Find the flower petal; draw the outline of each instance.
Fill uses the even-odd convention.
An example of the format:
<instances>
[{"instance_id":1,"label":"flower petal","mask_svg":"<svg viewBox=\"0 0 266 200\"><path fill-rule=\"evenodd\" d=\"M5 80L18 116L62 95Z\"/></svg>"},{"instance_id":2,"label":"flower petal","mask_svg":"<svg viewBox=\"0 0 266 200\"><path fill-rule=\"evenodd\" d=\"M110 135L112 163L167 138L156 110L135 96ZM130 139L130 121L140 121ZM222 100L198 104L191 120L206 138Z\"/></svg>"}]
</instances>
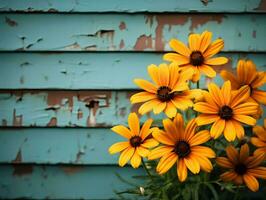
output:
<instances>
[{"instance_id":1,"label":"flower petal","mask_svg":"<svg viewBox=\"0 0 266 200\"><path fill-rule=\"evenodd\" d=\"M150 119L146 120L142 127L140 133L140 138L141 136L142 140L145 140L147 136L148 138L149 134L150 136L151 130L150 128L153 121L153 119Z\"/></svg>"},{"instance_id":2,"label":"flower petal","mask_svg":"<svg viewBox=\"0 0 266 200\"><path fill-rule=\"evenodd\" d=\"M234 74L231 73L225 70L222 70L220 73L220 75L223 79L225 81L229 80L231 82L232 88L233 89L235 90L240 88L240 84L237 79L234 75Z\"/></svg>"},{"instance_id":3,"label":"flower petal","mask_svg":"<svg viewBox=\"0 0 266 200\"><path fill-rule=\"evenodd\" d=\"M153 160L159 158L172 152L173 151L173 147L165 146L160 146L152 150L148 156L149 161L150 160Z\"/></svg>"},{"instance_id":4,"label":"flower petal","mask_svg":"<svg viewBox=\"0 0 266 200\"><path fill-rule=\"evenodd\" d=\"M153 100L148 101L141 105L138 111L141 115L147 114L146 113L151 111L155 107L162 102L157 99L153 99Z\"/></svg>"},{"instance_id":5,"label":"flower petal","mask_svg":"<svg viewBox=\"0 0 266 200\"><path fill-rule=\"evenodd\" d=\"M187 57L189 57L191 53L191 51L185 44L180 41L176 39L171 39L169 43L170 47L175 51L182 55L183 55Z\"/></svg>"},{"instance_id":6,"label":"flower petal","mask_svg":"<svg viewBox=\"0 0 266 200\"><path fill-rule=\"evenodd\" d=\"M128 138L126 139L130 139L133 135L134 136L128 128L122 125L116 125L118 126L113 126L115 127L111 128L112 131L122 136L123 137Z\"/></svg>"},{"instance_id":7,"label":"flower petal","mask_svg":"<svg viewBox=\"0 0 266 200\"><path fill-rule=\"evenodd\" d=\"M129 147L128 148L124 150L121 154L119 158L119 166L123 167L132 157L135 151L135 148Z\"/></svg>"},{"instance_id":8,"label":"flower petal","mask_svg":"<svg viewBox=\"0 0 266 200\"><path fill-rule=\"evenodd\" d=\"M248 125L254 126L256 123L256 119L255 119L252 117L245 115L233 115L233 118L236 120Z\"/></svg>"},{"instance_id":9,"label":"flower petal","mask_svg":"<svg viewBox=\"0 0 266 200\"><path fill-rule=\"evenodd\" d=\"M245 144L241 146L240 151L239 158L239 162L244 163L244 162L249 156L249 146L246 144Z\"/></svg>"},{"instance_id":10,"label":"flower petal","mask_svg":"<svg viewBox=\"0 0 266 200\"><path fill-rule=\"evenodd\" d=\"M161 158L157 166L156 170L159 174L163 174L167 172L177 161L178 157L174 152L171 153L166 155Z\"/></svg>"},{"instance_id":11,"label":"flower petal","mask_svg":"<svg viewBox=\"0 0 266 200\"><path fill-rule=\"evenodd\" d=\"M212 34L212 32L206 31L205 31L201 34L200 39L200 43L199 50L202 52L204 52L209 46L211 42Z\"/></svg>"},{"instance_id":12,"label":"flower petal","mask_svg":"<svg viewBox=\"0 0 266 200\"><path fill-rule=\"evenodd\" d=\"M147 157L149 155L150 151L147 149L141 146L140 146L136 148L136 152L142 157Z\"/></svg>"},{"instance_id":13,"label":"flower petal","mask_svg":"<svg viewBox=\"0 0 266 200\"><path fill-rule=\"evenodd\" d=\"M195 51L199 50L200 40L200 36L197 34L190 34L189 37L189 49L190 47L191 51Z\"/></svg>"},{"instance_id":14,"label":"flower petal","mask_svg":"<svg viewBox=\"0 0 266 200\"><path fill-rule=\"evenodd\" d=\"M148 81L141 79L134 79L135 84L137 85L144 90L148 92L156 94L157 90L157 87L153 84Z\"/></svg>"},{"instance_id":15,"label":"flower petal","mask_svg":"<svg viewBox=\"0 0 266 200\"><path fill-rule=\"evenodd\" d=\"M215 121L211 128L210 133L211 137L215 139L216 139L221 135L225 128L225 120L221 119L217 119L219 120Z\"/></svg>"},{"instance_id":16,"label":"flower petal","mask_svg":"<svg viewBox=\"0 0 266 200\"><path fill-rule=\"evenodd\" d=\"M159 69L156 65L152 64L150 65L149 65L147 69L148 69L148 72L150 76L154 83L158 86L160 85L159 78Z\"/></svg>"},{"instance_id":17,"label":"flower petal","mask_svg":"<svg viewBox=\"0 0 266 200\"><path fill-rule=\"evenodd\" d=\"M133 135L139 135L140 133L140 128L139 119L136 113L130 113L128 117L128 121L129 127Z\"/></svg>"},{"instance_id":18,"label":"flower petal","mask_svg":"<svg viewBox=\"0 0 266 200\"><path fill-rule=\"evenodd\" d=\"M141 92L137 93L131 96L130 100L132 104L137 103L148 101L154 99L158 98L157 97L154 93L144 92Z\"/></svg>"},{"instance_id":19,"label":"flower petal","mask_svg":"<svg viewBox=\"0 0 266 200\"><path fill-rule=\"evenodd\" d=\"M164 132L160 130L157 130L153 132L153 137L158 141L161 143L172 146L174 145L176 141L173 141L171 137L167 134Z\"/></svg>"},{"instance_id":20,"label":"flower petal","mask_svg":"<svg viewBox=\"0 0 266 200\"><path fill-rule=\"evenodd\" d=\"M255 192L259 190L259 184L256 178L250 174L248 173L244 174L243 177L244 181L247 186L251 191Z\"/></svg>"},{"instance_id":21,"label":"flower petal","mask_svg":"<svg viewBox=\"0 0 266 200\"><path fill-rule=\"evenodd\" d=\"M233 171L228 171L220 175L220 177L223 181L228 182L233 181L237 176L237 174Z\"/></svg>"},{"instance_id":22,"label":"flower petal","mask_svg":"<svg viewBox=\"0 0 266 200\"><path fill-rule=\"evenodd\" d=\"M133 168L138 168L141 162L141 158L137 151L136 150L131 159L131 164Z\"/></svg>"},{"instance_id":23,"label":"flower petal","mask_svg":"<svg viewBox=\"0 0 266 200\"><path fill-rule=\"evenodd\" d=\"M143 147L147 148L151 148L155 147L159 144L158 141L154 140L156 139L150 138L152 139L148 139L144 141L141 145Z\"/></svg>"},{"instance_id":24,"label":"flower petal","mask_svg":"<svg viewBox=\"0 0 266 200\"><path fill-rule=\"evenodd\" d=\"M206 59L207 58L211 57L216 54L223 49L224 45L224 41L222 39L218 39L216 40L212 43L211 44L204 53L203 55Z\"/></svg>"},{"instance_id":25,"label":"flower petal","mask_svg":"<svg viewBox=\"0 0 266 200\"><path fill-rule=\"evenodd\" d=\"M189 141L190 146L194 146L207 142L210 138L210 134L208 130L203 130L199 132L192 137Z\"/></svg>"},{"instance_id":26,"label":"flower petal","mask_svg":"<svg viewBox=\"0 0 266 200\"><path fill-rule=\"evenodd\" d=\"M177 109L171 101L168 101L166 106L165 111L164 111L167 116L167 117L171 118L175 117L177 113Z\"/></svg>"},{"instance_id":27,"label":"flower petal","mask_svg":"<svg viewBox=\"0 0 266 200\"><path fill-rule=\"evenodd\" d=\"M167 102L166 104L166 102L162 102L158 104L153 108L153 110L154 114L158 114L162 112L166 107Z\"/></svg>"},{"instance_id":28,"label":"flower petal","mask_svg":"<svg viewBox=\"0 0 266 200\"><path fill-rule=\"evenodd\" d=\"M227 156L231 162L235 165L239 162L238 161L239 155L236 149L231 145L226 148L226 152Z\"/></svg>"},{"instance_id":29,"label":"flower petal","mask_svg":"<svg viewBox=\"0 0 266 200\"><path fill-rule=\"evenodd\" d=\"M198 174L200 171L200 165L196 158L191 156L192 155L185 157L184 160L185 164L190 171L194 174Z\"/></svg>"},{"instance_id":30,"label":"flower petal","mask_svg":"<svg viewBox=\"0 0 266 200\"><path fill-rule=\"evenodd\" d=\"M234 125L232 121L231 120L227 120L225 124L224 135L227 141L231 142L235 140L236 136L236 131L238 130L236 130Z\"/></svg>"},{"instance_id":31,"label":"flower petal","mask_svg":"<svg viewBox=\"0 0 266 200\"><path fill-rule=\"evenodd\" d=\"M125 142L119 142L114 144L109 148L109 152L110 154L114 154L119 152L122 151L130 146L129 142L127 141L123 141Z\"/></svg>"},{"instance_id":32,"label":"flower petal","mask_svg":"<svg viewBox=\"0 0 266 200\"><path fill-rule=\"evenodd\" d=\"M188 64L190 62L188 57L175 53L166 53L165 55L164 53L163 59L171 62L175 62L176 64L181 65Z\"/></svg>"},{"instance_id":33,"label":"flower petal","mask_svg":"<svg viewBox=\"0 0 266 200\"><path fill-rule=\"evenodd\" d=\"M216 57L214 58L210 58L203 62L206 64L209 65L223 65L227 63L228 62L228 58L224 57Z\"/></svg>"},{"instance_id":34,"label":"flower petal","mask_svg":"<svg viewBox=\"0 0 266 200\"><path fill-rule=\"evenodd\" d=\"M211 114L201 114L196 118L196 122L199 126L203 125L210 124L220 119L221 118L217 115Z\"/></svg>"},{"instance_id":35,"label":"flower petal","mask_svg":"<svg viewBox=\"0 0 266 200\"><path fill-rule=\"evenodd\" d=\"M228 158L224 157L217 157L216 160L217 164L222 167L227 168L234 168L234 166L230 161Z\"/></svg>"},{"instance_id":36,"label":"flower petal","mask_svg":"<svg viewBox=\"0 0 266 200\"><path fill-rule=\"evenodd\" d=\"M199 67L200 72L204 74L208 77L212 78L216 76L216 73L213 69L213 68L207 65L204 64Z\"/></svg>"},{"instance_id":37,"label":"flower petal","mask_svg":"<svg viewBox=\"0 0 266 200\"><path fill-rule=\"evenodd\" d=\"M266 105L266 92L261 90L254 90L252 94L252 98L253 98L260 103Z\"/></svg>"},{"instance_id":38,"label":"flower petal","mask_svg":"<svg viewBox=\"0 0 266 200\"><path fill-rule=\"evenodd\" d=\"M178 178L180 182L184 182L186 180L187 176L187 168L185 164L184 159L180 159L178 162L177 172Z\"/></svg>"},{"instance_id":39,"label":"flower petal","mask_svg":"<svg viewBox=\"0 0 266 200\"><path fill-rule=\"evenodd\" d=\"M191 152L192 150L193 154L196 154L200 156L204 156L210 158L214 158L216 156L214 151L211 148L203 146L195 146L191 147Z\"/></svg>"}]
</instances>

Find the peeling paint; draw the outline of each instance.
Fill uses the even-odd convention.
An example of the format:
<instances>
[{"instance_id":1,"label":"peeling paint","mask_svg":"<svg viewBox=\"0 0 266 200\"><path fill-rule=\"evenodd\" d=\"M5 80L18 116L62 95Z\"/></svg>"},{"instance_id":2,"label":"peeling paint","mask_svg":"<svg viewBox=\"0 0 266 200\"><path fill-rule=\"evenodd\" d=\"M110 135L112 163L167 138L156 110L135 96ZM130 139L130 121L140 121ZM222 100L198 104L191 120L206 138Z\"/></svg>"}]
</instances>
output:
<instances>
[{"instance_id":1,"label":"peeling paint","mask_svg":"<svg viewBox=\"0 0 266 200\"><path fill-rule=\"evenodd\" d=\"M261 0L259 6L255 9L253 10L266 11L266 0Z\"/></svg>"},{"instance_id":2,"label":"peeling paint","mask_svg":"<svg viewBox=\"0 0 266 200\"><path fill-rule=\"evenodd\" d=\"M125 45L123 38L120 42L119 47L121 49L122 49L126 46Z\"/></svg>"},{"instance_id":3,"label":"peeling paint","mask_svg":"<svg viewBox=\"0 0 266 200\"><path fill-rule=\"evenodd\" d=\"M119 28L121 31L126 29L126 25L124 21L121 21L120 26L119 24Z\"/></svg>"},{"instance_id":4,"label":"peeling paint","mask_svg":"<svg viewBox=\"0 0 266 200\"><path fill-rule=\"evenodd\" d=\"M16 156L16 157L12 162L12 163L17 164L21 163L22 161L22 152L20 148Z\"/></svg>"},{"instance_id":5,"label":"peeling paint","mask_svg":"<svg viewBox=\"0 0 266 200\"><path fill-rule=\"evenodd\" d=\"M193 30L198 28L198 27L203 25L209 22L217 22L217 24L221 24L223 20L226 17L223 15L203 15L200 17L199 17L196 15L192 15L191 18L191 23L190 30L193 31Z\"/></svg>"},{"instance_id":6,"label":"peeling paint","mask_svg":"<svg viewBox=\"0 0 266 200\"><path fill-rule=\"evenodd\" d=\"M137 40L135 45L134 48L135 50L139 50L152 49L152 39L151 35L147 36L145 35L141 35Z\"/></svg>"},{"instance_id":7,"label":"peeling paint","mask_svg":"<svg viewBox=\"0 0 266 200\"><path fill-rule=\"evenodd\" d=\"M75 166L73 165L71 166L64 165L60 167L63 171L65 174L70 175L77 173L85 169L85 167L81 166Z\"/></svg>"},{"instance_id":8,"label":"peeling paint","mask_svg":"<svg viewBox=\"0 0 266 200\"><path fill-rule=\"evenodd\" d=\"M31 174L33 173L33 166L31 165L23 165L25 164L21 165L22 164L18 165L13 165L14 170L13 171L13 176L19 176L19 177Z\"/></svg>"},{"instance_id":9,"label":"peeling paint","mask_svg":"<svg viewBox=\"0 0 266 200\"><path fill-rule=\"evenodd\" d=\"M21 115L17 116L16 113L16 109L14 109L13 112L13 126L16 127L22 126L22 124L23 116Z\"/></svg>"},{"instance_id":10,"label":"peeling paint","mask_svg":"<svg viewBox=\"0 0 266 200\"><path fill-rule=\"evenodd\" d=\"M83 117L83 113L81 109L78 109L77 118L78 119L82 119Z\"/></svg>"},{"instance_id":11,"label":"peeling paint","mask_svg":"<svg viewBox=\"0 0 266 200\"><path fill-rule=\"evenodd\" d=\"M8 25L12 27L17 26L18 26L18 23L15 21L7 17L5 17L5 21Z\"/></svg>"},{"instance_id":12,"label":"peeling paint","mask_svg":"<svg viewBox=\"0 0 266 200\"><path fill-rule=\"evenodd\" d=\"M57 126L57 118L53 117L54 118L51 118L50 122L46 125L49 127L53 127Z\"/></svg>"},{"instance_id":13,"label":"peeling paint","mask_svg":"<svg viewBox=\"0 0 266 200\"><path fill-rule=\"evenodd\" d=\"M253 38L256 38L256 32L257 31L253 30L252 35Z\"/></svg>"}]
</instances>

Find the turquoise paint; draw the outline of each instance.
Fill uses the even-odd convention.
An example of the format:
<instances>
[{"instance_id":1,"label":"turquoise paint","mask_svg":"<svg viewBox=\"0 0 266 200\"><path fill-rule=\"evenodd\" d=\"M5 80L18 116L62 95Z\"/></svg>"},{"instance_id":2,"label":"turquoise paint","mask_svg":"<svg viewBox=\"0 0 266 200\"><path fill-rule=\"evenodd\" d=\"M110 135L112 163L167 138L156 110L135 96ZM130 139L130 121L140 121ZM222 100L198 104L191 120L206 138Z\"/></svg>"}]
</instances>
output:
<instances>
[{"instance_id":1,"label":"turquoise paint","mask_svg":"<svg viewBox=\"0 0 266 200\"><path fill-rule=\"evenodd\" d=\"M44 1L42 0L12 0L4 1L6 0L1 0L0 3L1 6L0 11L15 12L13 11L34 12L101 12L126 12L130 13L141 12L198 12L237 12L235 13L244 12L265 12L265 8L261 7L262 1L260 0L216 0L210 1L206 5L199 0L169 0L165 1L159 0L135 0L134 2L130 0L92 0L88 1L84 0L64 0L64 4L55 0Z\"/></svg>"},{"instance_id":2,"label":"turquoise paint","mask_svg":"<svg viewBox=\"0 0 266 200\"><path fill-rule=\"evenodd\" d=\"M60 54L38 53L0 53L0 63L2 67L0 69L0 89L86 89L101 89L108 90L135 89L139 88L132 82L136 78L141 78L150 79L147 73L146 69L149 64L155 64L157 65L163 62L162 57L163 53L111 53L103 52L99 53L92 52L88 53L64 53ZM265 70L266 64L266 54L226 53L228 54L221 53L220 56L225 56L231 59L230 66L235 67L239 58L244 58L253 60L258 67L258 70ZM219 72L223 67L215 67Z\"/></svg>"},{"instance_id":3,"label":"turquoise paint","mask_svg":"<svg viewBox=\"0 0 266 200\"><path fill-rule=\"evenodd\" d=\"M86 96L84 100L78 98L79 93L74 92L60 98L56 104L49 104L49 92L27 92L25 91L23 95L8 94L4 92L0 95L0 120L4 126L39 126L43 127L50 126L51 120L56 119L56 123L51 126L64 127L100 127L109 127L118 124L126 124L128 115L132 111L133 107L130 103L129 98L133 93L125 92L104 92L85 92ZM95 101L99 101L99 108L94 111L90 108L86 106L89 103L85 99L92 99ZM164 117L164 115L158 115L154 118L156 119ZM82 117L78 117L79 110L82 114ZM57 93L53 93L53 98L56 98ZM141 120L143 121L147 119L145 115ZM69 104L73 101L73 105Z\"/></svg>"},{"instance_id":4,"label":"turquoise paint","mask_svg":"<svg viewBox=\"0 0 266 200\"><path fill-rule=\"evenodd\" d=\"M108 152L108 148L113 144L119 141L125 141L126 139L108 129L100 128L95 129L95 128L88 129L80 128L70 128L66 129L60 128L27 128L25 129L0 129L0 163L12 163L17 157L21 156L20 164L25 163L48 164L60 164L104 165L108 165L112 164L117 165L118 159L118 154L114 155L110 155Z\"/></svg>"},{"instance_id":5,"label":"turquoise paint","mask_svg":"<svg viewBox=\"0 0 266 200\"><path fill-rule=\"evenodd\" d=\"M151 51L155 51L169 50L168 41L172 38L178 38L182 41L187 41L187 37L190 32L201 32L206 29L213 32L213 38L222 37L225 41L225 51L232 51L257 52L266 50L266 43L262 42L266 34L266 25L264 15L255 14L251 15L244 14L240 15L203 14L199 16L196 14L149 15L143 14L130 15L126 14L69 14L62 15L58 14L52 14L48 15L42 14L34 14L30 15L20 14L0 14L0 36L2 39L0 42L0 50L11 51L15 50L26 51L35 51L39 50L52 51L126 51L140 50ZM125 28L119 28L121 22L125 22ZM175 21L173 25L169 25L169 21ZM158 24L157 18L163 22ZM143 43L146 37L146 47ZM134 46L138 43L142 45ZM152 45L147 45L150 41Z\"/></svg>"},{"instance_id":6,"label":"turquoise paint","mask_svg":"<svg viewBox=\"0 0 266 200\"><path fill-rule=\"evenodd\" d=\"M135 170L131 168L127 167L122 168L113 166L68 166L25 166L19 166L13 167L10 165L2 165L0 168L0 198L9 199L15 198L36 199L88 199L92 200L117 198L117 197L113 190L122 191L132 187L122 182L117 178L116 173L130 181L132 181L131 176L145 174L141 169ZM141 182L133 180L137 185L141 186ZM19 167L23 168L21 171Z\"/></svg>"}]
</instances>

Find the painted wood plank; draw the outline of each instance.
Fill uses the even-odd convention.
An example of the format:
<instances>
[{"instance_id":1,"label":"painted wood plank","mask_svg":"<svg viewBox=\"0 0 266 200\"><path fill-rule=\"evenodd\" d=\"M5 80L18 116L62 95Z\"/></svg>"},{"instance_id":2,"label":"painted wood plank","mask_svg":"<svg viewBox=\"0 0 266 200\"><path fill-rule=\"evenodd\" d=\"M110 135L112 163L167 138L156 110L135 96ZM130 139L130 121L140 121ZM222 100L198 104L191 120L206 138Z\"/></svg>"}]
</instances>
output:
<instances>
[{"instance_id":1,"label":"painted wood plank","mask_svg":"<svg viewBox=\"0 0 266 200\"><path fill-rule=\"evenodd\" d=\"M2 122L2 126L14 126L18 127L25 126L43 126L41 127L51 126L66 127L64 126L73 127L79 126L82 127L108 127L117 124L127 122L127 114L132 111L136 111L138 106L131 106L129 102L129 97L134 93L130 92L100 91L35 91L7 92L5 91L0 94L0 122Z\"/></svg>"},{"instance_id":2,"label":"painted wood plank","mask_svg":"<svg viewBox=\"0 0 266 200\"><path fill-rule=\"evenodd\" d=\"M102 52L103 53L92 52L88 53L17 53L0 53L0 89L66 89L70 90L81 89L110 89L114 90L129 89L137 89L137 86L133 82L133 78L142 78L149 79L146 68L151 63L159 65L162 61L162 53L112 53ZM230 62L225 66L215 67L216 71L218 72L222 69L232 70L236 65L238 59L245 58L253 60L257 65L259 70L265 70L266 64L266 54L224 53L219 54L230 58Z\"/></svg>"},{"instance_id":3,"label":"painted wood plank","mask_svg":"<svg viewBox=\"0 0 266 200\"><path fill-rule=\"evenodd\" d=\"M251 14L236 15L228 14L162 14L137 14L133 15L125 14L63 14L65 15L55 14L48 15L42 14L0 14L0 38L0 50L9 51L36 51L40 50L45 51L107 51L160 51L169 50L168 41L172 38L178 38L183 41L187 41L187 37L190 32L201 32L207 30L214 32L214 38L221 37L225 40L225 51L266 51L266 43L260 42L265 40L266 30L265 15Z\"/></svg>"},{"instance_id":4,"label":"painted wood plank","mask_svg":"<svg viewBox=\"0 0 266 200\"><path fill-rule=\"evenodd\" d=\"M2 126L27 127L78 127L108 127L119 124L127 124L127 117L130 112L137 112L139 105L131 105L129 99L134 92L120 91L122 92L112 91L12 91L14 92L6 91L2 91L0 94L0 121ZM166 116L164 114L156 115L151 114L156 120L161 119ZM147 116L143 116L141 120L142 122L147 119Z\"/></svg>"},{"instance_id":5,"label":"painted wood plank","mask_svg":"<svg viewBox=\"0 0 266 200\"><path fill-rule=\"evenodd\" d=\"M110 129L98 128L91 128L87 129L81 128L67 128L69 129L61 128L27 128L23 129L0 129L0 163L13 163L20 164L25 163L52 164L56 164L61 163L65 164L84 165L90 164L91 165L111 165L117 165L118 159L118 155L109 155L108 149L111 145L119 141L125 141L125 139L111 131Z\"/></svg>"},{"instance_id":6,"label":"painted wood plank","mask_svg":"<svg viewBox=\"0 0 266 200\"><path fill-rule=\"evenodd\" d=\"M142 12L217 12L232 12L236 13L243 12L265 12L265 1L263 0L214 0L215 1L207 0L168 0L164 1L158 0L136 0L133 2L129 0L89 0L91 1L83 0L64 0L64 3L54 0L45 1L41 0L19 0L21 1L13 0L0 0L0 11L11 12L80 12L125 12L129 13Z\"/></svg>"},{"instance_id":7,"label":"painted wood plank","mask_svg":"<svg viewBox=\"0 0 266 200\"><path fill-rule=\"evenodd\" d=\"M88 199L92 200L101 199L103 200L108 199L115 199L117 197L114 191L123 191L132 187L122 182L116 175L116 173L130 181L134 181L136 184L141 186L141 182L131 179L132 176L145 174L141 169L134 169L127 167L122 168L113 166L70 166L66 165L56 166L45 166L23 165L0 165L0 199L13 199L17 198L26 199Z\"/></svg>"}]
</instances>

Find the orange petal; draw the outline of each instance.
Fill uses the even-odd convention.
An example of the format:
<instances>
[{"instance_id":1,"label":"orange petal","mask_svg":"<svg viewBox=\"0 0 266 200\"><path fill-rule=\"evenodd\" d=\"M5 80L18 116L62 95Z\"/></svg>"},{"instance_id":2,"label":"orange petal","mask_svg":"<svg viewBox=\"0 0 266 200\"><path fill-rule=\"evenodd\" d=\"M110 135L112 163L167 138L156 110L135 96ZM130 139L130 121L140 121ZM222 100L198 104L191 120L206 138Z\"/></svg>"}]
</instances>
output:
<instances>
[{"instance_id":1,"label":"orange petal","mask_svg":"<svg viewBox=\"0 0 266 200\"><path fill-rule=\"evenodd\" d=\"M156 65L152 64L148 66L148 72L150 76L154 83L158 86L160 85L159 78L159 69Z\"/></svg>"},{"instance_id":2,"label":"orange petal","mask_svg":"<svg viewBox=\"0 0 266 200\"><path fill-rule=\"evenodd\" d=\"M204 52L209 46L211 42L212 34L212 33L208 31L205 31L201 34L200 39L200 43L199 50L202 52Z\"/></svg>"},{"instance_id":3,"label":"orange petal","mask_svg":"<svg viewBox=\"0 0 266 200\"><path fill-rule=\"evenodd\" d=\"M162 102L157 99L153 99L153 100L148 101L141 105L138 111L139 111L140 114L143 115L152 110L153 110L153 108L157 106L157 105L161 103Z\"/></svg>"},{"instance_id":4,"label":"orange petal","mask_svg":"<svg viewBox=\"0 0 266 200\"><path fill-rule=\"evenodd\" d=\"M260 103L266 105L266 92L261 90L254 90L252 94L252 98L253 98Z\"/></svg>"},{"instance_id":5,"label":"orange petal","mask_svg":"<svg viewBox=\"0 0 266 200\"><path fill-rule=\"evenodd\" d=\"M177 141L173 141L171 137L167 134L164 132L160 130L155 130L153 133L153 137L158 141L161 143L172 146L176 144L174 143Z\"/></svg>"},{"instance_id":6,"label":"orange petal","mask_svg":"<svg viewBox=\"0 0 266 200\"><path fill-rule=\"evenodd\" d=\"M218 39L216 40L212 43L211 44L204 53L203 55L206 59L207 58L211 57L216 54L223 49L224 45L224 41L222 39Z\"/></svg>"},{"instance_id":7,"label":"orange petal","mask_svg":"<svg viewBox=\"0 0 266 200\"><path fill-rule=\"evenodd\" d=\"M220 175L221 179L224 181L229 182L234 180L237 176L237 174L233 171L230 171L226 172Z\"/></svg>"},{"instance_id":8,"label":"orange petal","mask_svg":"<svg viewBox=\"0 0 266 200\"><path fill-rule=\"evenodd\" d=\"M194 146L207 142L210 138L210 134L208 130L203 130L199 132L192 137L189 141L190 146Z\"/></svg>"},{"instance_id":9,"label":"orange petal","mask_svg":"<svg viewBox=\"0 0 266 200\"><path fill-rule=\"evenodd\" d=\"M200 66L199 67L200 72L211 78L212 78L216 76L216 73L213 69L213 68L207 65L204 64Z\"/></svg>"},{"instance_id":10,"label":"orange petal","mask_svg":"<svg viewBox=\"0 0 266 200\"><path fill-rule=\"evenodd\" d=\"M230 161L228 158L224 157L217 157L216 160L217 164L222 167L227 168L234 168L234 166Z\"/></svg>"},{"instance_id":11,"label":"orange petal","mask_svg":"<svg viewBox=\"0 0 266 200\"><path fill-rule=\"evenodd\" d=\"M164 53L163 59L171 62L175 62L176 64L181 65L188 64L190 62L188 58L188 57L174 53L166 53L165 55Z\"/></svg>"},{"instance_id":12,"label":"orange petal","mask_svg":"<svg viewBox=\"0 0 266 200\"><path fill-rule=\"evenodd\" d=\"M128 117L128 123L131 131L133 135L139 135L140 131L140 128L139 119L136 113L130 113Z\"/></svg>"},{"instance_id":13,"label":"orange petal","mask_svg":"<svg viewBox=\"0 0 266 200\"><path fill-rule=\"evenodd\" d=\"M109 149L109 153L112 154L118 153L118 152L122 151L130 146L129 142L127 141L123 142L119 142L112 145Z\"/></svg>"},{"instance_id":14,"label":"orange petal","mask_svg":"<svg viewBox=\"0 0 266 200\"><path fill-rule=\"evenodd\" d=\"M129 147L128 148L124 150L121 154L119 158L119 166L123 167L132 157L135 151L135 148Z\"/></svg>"},{"instance_id":15,"label":"orange petal","mask_svg":"<svg viewBox=\"0 0 266 200\"><path fill-rule=\"evenodd\" d=\"M173 103L170 101L168 101L166 106L165 111L164 111L167 116L167 117L172 118L176 116L177 112L177 110Z\"/></svg>"},{"instance_id":16,"label":"orange petal","mask_svg":"<svg viewBox=\"0 0 266 200\"><path fill-rule=\"evenodd\" d=\"M165 64L164 63L159 65L159 70L158 75L159 73L159 78L160 86L168 86L169 84L169 67Z\"/></svg>"},{"instance_id":17,"label":"orange petal","mask_svg":"<svg viewBox=\"0 0 266 200\"><path fill-rule=\"evenodd\" d=\"M146 120L142 127L140 133L140 138L141 136L142 140L145 140L147 136L148 137L151 133L151 129L150 128L153 121L153 119L149 119L147 120Z\"/></svg>"},{"instance_id":18,"label":"orange petal","mask_svg":"<svg viewBox=\"0 0 266 200\"><path fill-rule=\"evenodd\" d=\"M256 119L255 119L252 117L245 115L233 115L233 118L236 120L248 125L254 126L256 123Z\"/></svg>"},{"instance_id":19,"label":"orange petal","mask_svg":"<svg viewBox=\"0 0 266 200\"><path fill-rule=\"evenodd\" d=\"M200 36L197 34L190 34L189 37L189 49L190 47L191 51L195 51L199 50L200 40Z\"/></svg>"},{"instance_id":20,"label":"orange petal","mask_svg":"<svg viewBox=\"0 0 266 200\"><path fill-rule=\"evenodd\" d=\"M191 53L191 51L185 44L180 41L175 39L171 39L169 43L170 47L175 51L182 55L187 56L185 57L189 57Z\"/></svg>"},{"instance_id":21,"label":"orange petal","mask_svg":"<svg viewBox=\"0 0 266 200\"><path fill-rule=\"evenodd\" d=\"M256 178L249 173L247 173L243 175L243 177L244 181L247 186L251 191L255 192L259 190L259 184Z\"/></svg>"},{"instance_id":22,"label":"orange petal","mask_svg":"<svg viewBox=\"0 0 266 200\"><path fill-rule=\"evenodd\" d=\"M246 144L245 144L241 146L240 151L239 162L244 163L244 162L249 156L249 146Z\"/></svg>"},{"instance_id":23,"label":"orange petal","mask_svg":"<svg viewBox=\"0 0 266 200\"><path fill-rule=\"evenodd\" d=\"M135 84L137 85L144 90L148 92L156 94L157 90L157 88L151 83L145 80L141 79L134 79Z\"/></svg>"},{"instance_id":24,"label":"orange petal","mask_svg":"<svg viewBox=\"0 0 266 200\"><path fill-rule=\"evenodd\" d=\"M239 155L236 149L231 145L227 147L226 150L227 156L231 162L232 162L235 166L238 162Z\"/></svg>"},{"instance_id":25,"label":"orange petal","mask_svg":"<svg viewBox=\"0 0 266 200\"><path fill-rule=\"evenodd\" d=\"M132 104L137 103L148 101L154 99L158 98L157 97L154 93L144 92L141 92L137 93L131 96L130 100Z\"/></svg>"},{"instance_id":26,"label":"orange petal","mask_svg":"<svg viewBox=\"0 0 266 200\"><path fill-rule=\"evenodd\" d=\"M215 121L211 128L210 133L211 137L215 139L216 139L221 135L225 128L225 120L221 119L217 119L219 120Z\"/></svg>"},{"instance_id":27,"label":"orange petal","mask_svg":"<svg viewBox=\"0 0 266 200\"><path fill-rule=\"evenodd\" d=\"M224 57L217 57L215 58L210 58L203 62L206 64L209 65L223 65L227 63L228 62L228 58Z\"/></svg>"},{"instance_id":28,"label":"orange petal","mask_svg":"<svg viewBox=\"0 0 266 200\"><path fill-rule=\"evenodd\" d=\"M180 182L184 182L186 180L187 176L187 168L183 159L180 159L178 162L177 172L178 178Z\"/></svg>"},{"instance_id":29,"label":"orange petal","mask_svg":"<svg viewBox=\"0 0 266 200\"><path fill-rule=\"evenodd\" d=\"M177 161L178 158L177 155L173 152L169 154L162 157L159 162L156 168L156 170L159 174L163 174L167 172Z\"/></svg>"},{"instance_id":30,"label":"orange petal","mask_svg":"<svg viewBox=\"0 0 266 200\"><path fill-rule=\"evenodd\" d=\"M232 88L232 89L236 89L235 90L240 88L240 84L235 76L231 73L225 70L222 70L220 74L220 75L223 79L225 81L229 80L231 82Z\"/></svg>"},{"instance_id":31,"label":"orange petal","mask_svg":"<svg viewBox=\"0 0 266 200\"><path fill-rule=\"evenodd\" d=\"M148 156L149 161L150 160L153 160L159 158L172 152L173 151L173 147L165 146L160 146L152 150Z\"/></svg>"},{"instance_id":32,"label":"orange petal","mask_svg":"<svg viewBox=\"0 0 266 200\"><path fill-rule=\"evenodd\" d=\"M203 125L210 124L220 119L221 118L217 115L211 114L201 114L196 118L196 122L199 126Z\"/></svg>"},{"instance_id":33,"label":"orange petal","mask_svg":"<svg viewBox=\"0 0 266 200\"><path fill-rule=\"evenodd\" d=\"M236 130L234 125L232 121L231 120L227 120L225 124L224 135L227 141L231 142L235 140L236 136L236 131L238 130Z\"/></svg>"},{"instance_id":34,"label":"orange petal","mask_svg":"<svg viewBox=\"0 0 266 200\"><path fill-rule=\"evenodd\" d=\"M126 139L130 139L133 135L134 136L130 130L126 127L122 125L116 125L118 126L113 126L115 127L111 128L112 131L122 136L123 137L128 138Z\"/></svg>"}]
</instances>

